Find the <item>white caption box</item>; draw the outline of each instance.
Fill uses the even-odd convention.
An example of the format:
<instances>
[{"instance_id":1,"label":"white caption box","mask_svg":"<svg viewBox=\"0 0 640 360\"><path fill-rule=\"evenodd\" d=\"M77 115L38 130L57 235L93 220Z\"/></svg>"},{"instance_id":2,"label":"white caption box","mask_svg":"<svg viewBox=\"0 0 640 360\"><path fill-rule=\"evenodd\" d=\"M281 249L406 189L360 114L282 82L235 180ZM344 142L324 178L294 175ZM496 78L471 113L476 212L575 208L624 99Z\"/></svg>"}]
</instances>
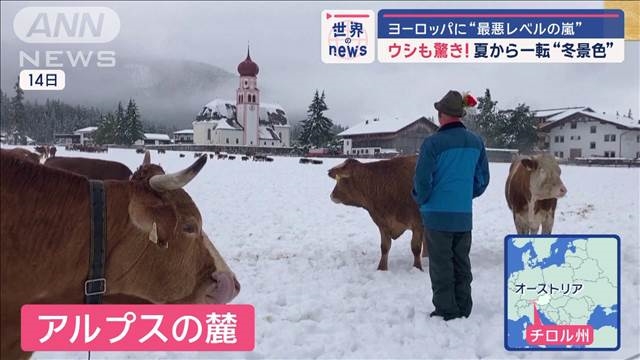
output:
<instances>
[{"instance_id":1,"label":"white caption box","mask_svg":"<svg viewBox=\"0 0 640 360\"><path fill-rule=\"evenodd\" d=\"M19 77L19 85L21 89L25 91L30 90L63 90L66 85L66 78L63 70L55 69L57 70L49 69L30 69L26 70L21 70Z\"/></svg>"}]
</instances>

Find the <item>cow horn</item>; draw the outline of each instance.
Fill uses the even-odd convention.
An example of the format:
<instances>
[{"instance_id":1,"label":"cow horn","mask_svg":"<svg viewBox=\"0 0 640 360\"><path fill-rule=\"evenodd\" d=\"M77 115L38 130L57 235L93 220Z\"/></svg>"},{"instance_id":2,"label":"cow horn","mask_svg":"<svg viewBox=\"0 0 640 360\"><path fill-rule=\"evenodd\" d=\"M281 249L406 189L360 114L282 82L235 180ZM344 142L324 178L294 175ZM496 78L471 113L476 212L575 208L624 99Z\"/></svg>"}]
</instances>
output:
<instances>
[{"instance_id":1,"label":"cow horn","mask_svg":"<svg viewBox=\"0 0 640 360\"><path fill-rule=\"evenodd\" d=\"M142 165L149 165L150 163L150 152L147 150L145 153Z\"/></svg>"},{"instance_id":2,"label":"cow horn","mask_svg":"<svg viewBox=\"0 0 640 360\"><path fill-rule=\"evenodd\" d=\"M157 228L156 222L153 222L152 228L149 234L149 240L152 242L156 244L158 243L158 239Z\"/></svg>"},{"instance_id":3,"label":"cow horn","mask_svg":"<svg viewBox=\"0 0 640 360\"><path fill-rule=\"evenodd\" d=\"M159 192L169 191L179 189L183 187L195 177L203 167L207 160L207 155L203 155L192 164L192 165L185 169L176 173L161 175L154 175L149 180L149 184L151 188Z\"/></svg>"}]
</instances>

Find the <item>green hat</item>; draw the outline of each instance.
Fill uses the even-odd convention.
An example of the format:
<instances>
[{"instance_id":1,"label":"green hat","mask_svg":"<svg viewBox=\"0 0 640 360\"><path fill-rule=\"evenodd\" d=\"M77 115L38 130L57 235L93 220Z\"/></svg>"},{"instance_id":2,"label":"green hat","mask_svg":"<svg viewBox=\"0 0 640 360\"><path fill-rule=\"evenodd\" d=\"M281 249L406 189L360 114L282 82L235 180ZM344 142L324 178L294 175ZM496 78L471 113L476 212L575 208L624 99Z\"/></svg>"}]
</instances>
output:
<instances>
[{"instance_id":1,"label":"green hat","mask_svg":"<svg viewBox=\"0 0 640 360\"><path fill-rule=\"evenodd\" d=\"M450 90L440 101L434 103L434 106L438 111L454 117L458 117L460 118L466 116L466 111L464 110L463 97L459 92L454 90Z\"/></svg>"}]
</instances>

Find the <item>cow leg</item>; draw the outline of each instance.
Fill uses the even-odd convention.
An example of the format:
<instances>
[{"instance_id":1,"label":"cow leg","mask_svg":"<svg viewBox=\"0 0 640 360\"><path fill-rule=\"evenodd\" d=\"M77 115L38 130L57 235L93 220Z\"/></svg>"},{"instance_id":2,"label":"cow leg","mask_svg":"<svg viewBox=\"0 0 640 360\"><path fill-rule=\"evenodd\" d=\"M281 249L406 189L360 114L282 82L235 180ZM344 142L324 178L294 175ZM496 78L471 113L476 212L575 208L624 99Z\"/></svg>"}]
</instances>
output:
<instances>
[{"instance_id":1,"label":"cow leg","mask_svg":"<svg viewBox=\"0 0 640 360\"><path fill-rule=\"evenodd\" d=\"M425 228L422 228L423 233L423 237L422 239L423 243L422 248L422 257L424 258L429 256L428 248L427 247L428 241L427 237L429 236L428 233Z\"/></svg>"},{"instance_id":2,"label":"cow leg","mask_svg":"<svg viewBox=\"0 0 640 360\"><path fill-rule=\"evenodd\" d=\"M516 229L518 234L521 235L528 235L529 233L529 224L526 218L520 215L514 215L514 220Z\"/></svg>"},{"instance_id":3,"label":"cow leg","mask_svg":"<svg viewBox=\"0 0 640 360\"><path fill-rule=\"evenodd\" d=\"M423 272L422 264L421 253L423 249L423 244L424 238L422 230L413 230L412 233L411 247L414 258L414 262L413 266L417 268Z\"/></svg>"},{"instance_id":4,"label":"cow leg","mask_svg":"<svg viewBox=\"0 0 640 360\"><path fill-rule=\"evenodd\" d=\"M554 222L554 211L545 211L543 215L542 222L542 234L551 234L553 228Z\"/></svg>"},{"instance_id":5,"label":"cow leg","mask_svg":"<svg viewBox=\"0 0 640 360\"><path fill-rule=\"evenodd\" d=\"M381 236L381 258L377 270L385 271L388 270L388 254L390 250L391 244L392 239L391 239L390 235L386 234L384 231L380 230Z\"/></svg>"},{"instance_id":6,"label":"cow leg","mask_svg":"<svg viewBox=\"0 0 640 360\"><path fill-rule=\"evenodd\" d=\"M540 230L542 222L544 221L544 215L542 212L538 212L533 216L532 221L529 225L530 227L530 235L537 235Z\"/></svg>"}]
</instances>

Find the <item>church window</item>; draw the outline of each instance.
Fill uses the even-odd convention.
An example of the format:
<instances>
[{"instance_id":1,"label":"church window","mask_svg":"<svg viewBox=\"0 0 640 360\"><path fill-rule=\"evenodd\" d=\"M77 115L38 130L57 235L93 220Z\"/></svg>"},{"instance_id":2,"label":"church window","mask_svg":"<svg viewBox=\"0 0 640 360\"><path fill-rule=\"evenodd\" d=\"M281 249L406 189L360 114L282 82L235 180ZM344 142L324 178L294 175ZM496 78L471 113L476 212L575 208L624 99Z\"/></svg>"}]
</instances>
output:
<instances>
[{"instance_id":1,"label":"church window","mask_svg":"<svg viewBox=\"0 0 640 360\"><path fill-rule=\"evenodd\" d=\"M236 139L236 144L239 144L239 139L236 138L235 141Z\"/></svg>"},{"instance_id":2,"label":"church window","mask_svg":"<svg viewBox=\"0 0 640 360\"><path fill-rule=\"evenodd\" d=\"M226 138L226 143L229 144L229 138Z\"/></svg>"},{"instance_id":3,"label":"church window","mask_svg":"<svg viewBox=\"0 0 640 360\"><path fill-rule=\"evenodd\" d=\"M211 140L211 129L207 129L207 140Z\"/></svg>"}]
</instances>

